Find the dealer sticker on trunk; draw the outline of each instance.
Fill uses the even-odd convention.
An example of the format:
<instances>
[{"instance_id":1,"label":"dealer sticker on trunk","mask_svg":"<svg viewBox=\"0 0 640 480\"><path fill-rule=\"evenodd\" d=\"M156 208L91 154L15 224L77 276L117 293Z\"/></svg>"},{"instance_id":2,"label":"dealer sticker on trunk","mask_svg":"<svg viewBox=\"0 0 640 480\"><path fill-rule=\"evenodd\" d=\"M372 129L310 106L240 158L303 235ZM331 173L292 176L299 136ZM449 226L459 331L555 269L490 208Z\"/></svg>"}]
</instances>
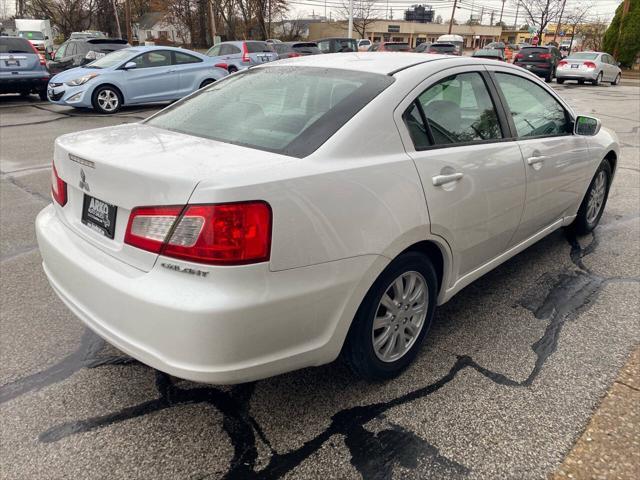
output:
<instances>
[{"instance_id":1,"label":"dealer sticker on trunk","mask_svg":"<svg viewBox=\"0 0 640 480\"><path fill-rule=\"evenodd\" d=\"M82 217L81 222L93 230L111 239L114 238L117 207L108 203L85 194L83 204Z\"/></svg>"}]
</instances>

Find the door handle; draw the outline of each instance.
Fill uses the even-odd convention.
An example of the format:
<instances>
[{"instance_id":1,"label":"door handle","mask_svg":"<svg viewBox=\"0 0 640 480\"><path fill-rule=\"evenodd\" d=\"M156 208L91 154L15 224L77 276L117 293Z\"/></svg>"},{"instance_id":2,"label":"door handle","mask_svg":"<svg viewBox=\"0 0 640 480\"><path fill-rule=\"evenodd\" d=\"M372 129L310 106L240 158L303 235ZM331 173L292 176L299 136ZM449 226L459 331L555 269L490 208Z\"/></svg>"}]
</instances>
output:
<instances>
[{"instance_id":1,"label":"door handle","mask_svg":"<svg viewBox=\"0 0 640 480\"><path fill-rule=\"evenodd\" d=\"M432 182L434 186L439 186L448 183L456 181L456 182L463 178L464 174L459 172L455 173L432 176Z\"/></svg>"},{"instance_id":2,"label":"door handle","mask_svg":"<svg viewBox=\"0 0 640 480\"><path fill-rule=\"evenodd\" d=\"M546 156L533 156L528 158L527 159L527 164L530 165L534 165L542 163L547 159L550 157Z\"/></svg>"}]
</instances>

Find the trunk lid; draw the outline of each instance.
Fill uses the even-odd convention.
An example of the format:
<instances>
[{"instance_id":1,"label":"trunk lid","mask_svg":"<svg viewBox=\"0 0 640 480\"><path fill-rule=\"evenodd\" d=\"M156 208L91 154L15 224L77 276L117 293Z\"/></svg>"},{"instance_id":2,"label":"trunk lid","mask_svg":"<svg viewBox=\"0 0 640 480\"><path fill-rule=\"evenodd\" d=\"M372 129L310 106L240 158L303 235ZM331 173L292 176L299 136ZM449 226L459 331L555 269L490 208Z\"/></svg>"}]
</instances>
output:
<instances>
[{"instance_id":1,"label":"trunk lid","mask_svg":"<svg viewBox=\"0 0 640 480\"><path fill-rule=\"evenodd\" d=\"M9 72L13 73L14 72L32 72L39 69L39 64L40 60L39 56L32 52L30 53L0 53L0 67L3 71L3 73Z\"/></svg>"},{"instance_id":2,"label":"trunk lid","mask_svg":"<svg viewBox=\"0 0 640 480\"><path fill-rule=\"evenodd\" d=\"M521 49L519 55L523 55L516 60L520 63L551 63L551 55L549 50L545 48L537 48L527 48Z\"/></svg>"},{"instance_id":3,"label":"trunk lid","mask_svg":"<svg viewBox=\"0 0 640 480\"><path fill-rule=\"evenodd\" d=\"M126 263L144 271L150 271L159 255L124 244L124 238L130 214L134 207L186 205L200 180L209 179L224 184L224 178L245 176L247 167L267 170L275 162L273 157L288 158L270 153L187 135L141 124L128 124L61 136L56 141L54 159L57 172L60 178L67 183L67 204L63 207L57 206L58 214L65 224L86 241ZM115 219L112 239L87 222L87 212L92 198L115 207Z\"/></svg>"}]
</instances>

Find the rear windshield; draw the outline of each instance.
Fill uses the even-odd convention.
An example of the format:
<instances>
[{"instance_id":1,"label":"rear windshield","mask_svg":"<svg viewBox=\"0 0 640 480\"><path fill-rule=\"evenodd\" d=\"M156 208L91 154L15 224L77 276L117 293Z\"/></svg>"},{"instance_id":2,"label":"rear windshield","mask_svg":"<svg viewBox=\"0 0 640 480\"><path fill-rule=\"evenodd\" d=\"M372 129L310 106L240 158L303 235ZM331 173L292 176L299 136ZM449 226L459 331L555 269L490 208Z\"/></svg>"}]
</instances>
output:
<instances>
[{"instance_id":1,"label":"rear windshield","mask_svg":"<svg viewBox=\"0 0 640 480\"><path fill-rule=\"evenodd\" d=\"M18 37L24 38L30 40L44 40L44 35L42 32L38 31L22 31L18 32Z\"/></svg>"},{"instance_id":2,"label":"rear windshield","mask_svg":"<svg viewBox=\"0 0 640 480\"><path fill-rule=\"evenodd\" d=\"M386 44L385 45L385 49L388 51L408 51L410 46L406 43L388 43Z\"/></svg>"},{"instance_id":3,"label":"rear windshield","mask_svg":"<svg viewBox=\"0 0 640 480\"><path fill-rule=\"evenodd\" d=\"M297 52L302 53L314 54L318 54L321 53L321 52L317 46L318 45L312 44L302 44L298 45L296 45L292 48Z\"/></svg>"},{"instance_id":4,"label":"rear windshield","mask_svg":"<svg viewBox=\"0 0 640 480\"><path fill-rule=\"evenodd\" d=\"M30 43L26 40L19 38L14 38L0 37L0 53L24 53L35 54L34 50Z\"/></svg>"},{"instance_id":5,"label":"rear windshield","mask_svg":"<svg viewBox=\"0 0 640 480\"><path fill-rule=\"evenodd\" d=\"M526 54L536 54L549 53L549 49L548 48L540 47L525 47L521 49L521 53Z\"/></svg>"},{"instance_id":6,"label":"rear windshield","mask_svg":"<svg viewBox=\"0 0 640 480\"><path fill-rule=\"evenodd\" d=\"M360 110L395 80L391 76L336 69L285 66L251 69L225 78L151 117L146 123L161 128L224 142L301 158L310 154L318 148Z\"/></svg>"},{"instance_id":7,"label":"rear windshield","mask_svg":"<svg viewBox=\"0 0 640 480\"><path fill-rule=\"evenodd\" d=\"M431 50L445 52L454 52L455 50L455 46L451 44L432 44L429 48Z\"/></svg>"},{"instance_id":8,"label":"rear windshield","mask_svg":"<svg viewBox=\"0 0 640 480\"><path fill-rule=\"evenodd\" d=\"M265 42L246 42L248 54L249 53L274 52L270 45Z\"/></svg>"},{"instance_id":9,"label":"rear windshield","mask_svg":"<svg viewBox=\"0 0 640 480\"><path fill-rule=\"evenodd\" d=\"M572 59L591 60L596 60L599 54L597 53L574 53L576 54L572 54L566 59Z\"/></svg>"}]
</instances>

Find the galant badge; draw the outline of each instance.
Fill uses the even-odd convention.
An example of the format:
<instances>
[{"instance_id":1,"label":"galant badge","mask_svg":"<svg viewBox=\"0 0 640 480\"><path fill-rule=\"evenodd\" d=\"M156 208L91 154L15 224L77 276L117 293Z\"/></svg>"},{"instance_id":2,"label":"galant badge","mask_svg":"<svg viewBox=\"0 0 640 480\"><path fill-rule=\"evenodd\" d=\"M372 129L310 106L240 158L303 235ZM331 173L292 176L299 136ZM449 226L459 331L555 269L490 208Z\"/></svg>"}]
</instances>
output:
<instances>
[{"instance_id":1,"label":"galant badge","mask_svg":"<svg viewBox=\"0 0 640 480\"><path fill-rule=\"evenodd\" d=\"M90 188L88 182L86 181L86 177L85 173L83 169L80 170L80 175L81 179L79 183L79 187L82 189L86 190L88 193L90 190Z\"/></svg>"}]
</instances>

